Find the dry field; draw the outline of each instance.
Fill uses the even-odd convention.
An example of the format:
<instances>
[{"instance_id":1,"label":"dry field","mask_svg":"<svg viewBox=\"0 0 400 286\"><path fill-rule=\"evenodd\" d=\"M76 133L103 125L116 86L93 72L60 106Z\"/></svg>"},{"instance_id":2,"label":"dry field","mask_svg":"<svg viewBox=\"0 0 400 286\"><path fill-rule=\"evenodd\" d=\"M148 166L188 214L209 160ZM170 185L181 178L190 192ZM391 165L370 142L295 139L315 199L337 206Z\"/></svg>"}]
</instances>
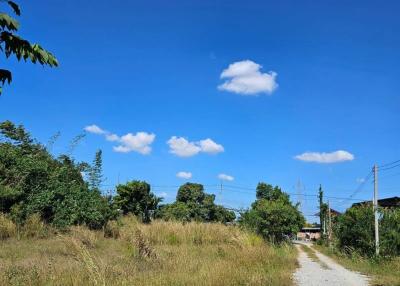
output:
<instances>
[{"instance_id":1,"label":"dry field","mask_svg":"<svg viewBox=\"0 0 400 286\"><path fill-rule=\"evenodd\" d=\"M296 266L296 252L292 246L277 247L268 245L258 236L243 231L236 227L217 224L164 222L156 221L148 225L140 224L132 217L125 217L119 223L113 222L103 231L91 231L83 227L74 227L64 233L57 233L50 229L36 218L31 219L26 226L17 231L12 223L1 217L0 222L0 285L292 285L292 274Z\"/></svg>"}]
</instances>

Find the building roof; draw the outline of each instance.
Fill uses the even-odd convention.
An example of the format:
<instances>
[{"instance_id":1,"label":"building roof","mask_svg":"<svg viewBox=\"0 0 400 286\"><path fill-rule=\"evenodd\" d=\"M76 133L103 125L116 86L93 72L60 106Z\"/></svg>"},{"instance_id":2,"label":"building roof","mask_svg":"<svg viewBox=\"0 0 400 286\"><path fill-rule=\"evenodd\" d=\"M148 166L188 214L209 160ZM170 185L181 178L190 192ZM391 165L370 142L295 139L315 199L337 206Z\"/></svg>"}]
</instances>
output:
<instances>
[{"instance_id":1,"label":"building roof","mask_svg":"<svg viewBox=\"0 0 400 286\"><path fill-rule=\"evenodd\" d=\"M389 207L387 208L394 207L400 207L400 197L390 197L392 198L388 198L380 199L378 201L378 206L383 207ZM355 203L352 206L352 207L365 205L372 204L372 203L371 199L370 201L366 201Z\"/></svg>"}]
</instances>

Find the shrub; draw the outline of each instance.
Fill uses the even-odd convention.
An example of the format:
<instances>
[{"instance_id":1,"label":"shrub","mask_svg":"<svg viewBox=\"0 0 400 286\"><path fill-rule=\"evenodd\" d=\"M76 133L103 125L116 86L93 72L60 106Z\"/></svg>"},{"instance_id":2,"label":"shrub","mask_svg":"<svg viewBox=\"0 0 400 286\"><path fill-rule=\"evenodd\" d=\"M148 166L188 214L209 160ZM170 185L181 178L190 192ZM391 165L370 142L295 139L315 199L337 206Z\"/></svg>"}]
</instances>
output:
<instances>
[{"instance_id":1,"label":"shrub","mask_svg":"<svg viewBox=\"0 0 400 286\"><path fill-rule=\"evenodd\" d=\"M338 222L335 226L335 234L337 238L339 248L347 253L348 252L354 251L364 256L374 256L375 252L374 212L371 205L351 207L342 215L338 218ZM400 209L379 209L379 222L380 254L387 256L393 256L400 255Z\"/></svg>"},{"instance_id":2,"label":"shrub","mask_svg":"<svg viewBox=\"0 0 400 286\"><path fill-rule=\"evenodd\" d=\"M392 256L400 256L400 209L390 209L388 210L382 210L382 214L380 224L380 230L381 250L382 254Z\"/></svg>"},{"instance_id":3,"label":"shrub","mask_svg":"<svg viewBox=\"0 0 400 286\"><path fill-rule=\"evenodd\" d=\"M14 237L16 234L16 225L8 218L3 214L0 214L0 240L6 239L12 237Z\"/></svg>"}]
</instances>

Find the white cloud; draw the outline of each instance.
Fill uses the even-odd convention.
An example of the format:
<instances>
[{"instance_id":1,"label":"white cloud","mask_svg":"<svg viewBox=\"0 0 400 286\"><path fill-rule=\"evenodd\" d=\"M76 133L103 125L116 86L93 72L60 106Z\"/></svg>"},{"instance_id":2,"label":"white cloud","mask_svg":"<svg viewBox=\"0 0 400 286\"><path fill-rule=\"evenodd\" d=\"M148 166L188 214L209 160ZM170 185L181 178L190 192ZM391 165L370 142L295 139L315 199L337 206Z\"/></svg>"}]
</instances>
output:
<instances>
[{"instance_id":1,"label":"white cloud","mask_svg":"<svg viewBox=\"0 0 400 286\"><path fill-rule=\"evenodd\" d=\"M115 142L113 141L118 141L120 139L119 136L118 136L115 134L106 134L106 140L108 141Z\"/></svg>"},{"instance_id":2,"label":"white cloud","mask_svg":"<svg viewBox=\"0 0 400 286\"><path fill-rule=\"evenodd\" d=\"M173 136L167 142L170 148L170 153L174 154L181 157L189 157L198 154L201 150L202 149L193 142L190 142L184 138L183 137L179 137Z\"/></svg>"},{"instance_id":3,"label":"white cloud","mask_svg":"<svg viewBox=\"0 0 400 286\"><path fill-rule=\"evenodd\" d=\"M102 134L106 134L107 132L99 127L99 126L93 124L93 125L86 126L84 129L86 131L90 133L102 135Z\"/></svg>"},{"instance_id":4,"label":"white cloud","mask_svg":"<svg viewBox=\"0 0 400 286\"><path fill-rule=\"evenodd\" d=\"M346 151L340 150L337 151L328 153L322 152L324 153L314 152L306 152L302 154L295 156L295 159L308 162L325 163L334 163L354 160L354 155Z\"/></svg>"},{"instance_id":5,"label":"white cloud","mask_svg":"<svg viewBox=\"0 0 400 286\"><path fill-rule=\"evenodd\" d=\"M202 151L203 152L211 154L216 154L224 151L224 149L222 145L218 144L209 138L204 140L199 141L199 144Z\"/></svg>"},{"instance_id":6,"label":"white cloud","mask_svg":"<svg viewBox=\"0 0 400 286\"><path fill-rule=\"evenodd\" d=\"M218 179L226 181L233 181L234 179L234 177L229 175L223 174L219 174L218 177Z\"/></svg>"},{"instance_id":7,"label":"white cloud","mask_svg":"<svg viewBox=\"0 0 400 286\"><path fill-rule=\"evenodd\" d=\"M179 172L175 175L179 178L184 179L188 179L192 178L192 173L190 172L186 172L183 171Z\"/></svg>"},{"instance_id":8,"label":"white cloud","mask_svg":"<svg viewBox=\"0 0 400 286\"><path fill-rule=\"evenodd\" d=\"M199 142L191 142L186 139L182 137L172 136L167 142L170 148L170 153L174 154L180 157L190 157L196 155L201 152L211 154L215 154L225 151L222 145L218 144L211 139L210 138L198 141Z\"/></svg>"},{"instance_id":9,"label":"white cloud","mask_svg":"<svg viewBox=\"0 0 400 286\"><path fill-rule=\"evenodd\" d=\"M218 89L245 95L256 95L262 93L271 94L275 91L278 86L276 79L277 73L272 71L267 73L263 73L259 70L261 70L262 66L250 60L243 60L245 61L240 61L230 64L228 68L223 71L220 76L221 79L227 79L224 83L218 86Z\"/></svg>"},{"instance_id":10,"label":"white cloud","mask_svg":"<svg viewBox=\"0 0 400 286\"><path fill-rule=\"evenodd\" d=\"M365 182L365 179L363 178L358 178L357 177L356 182L360 184Z\"/></svg>"},{"instance_id":11,"label":"white cloud","mask_svg":"<svg viewBox=\"0 0 400 286\"><path fill-rule=\"evenodd\" d=\"M84 128L85 131L99 135L103 135L107 141L113 142L117 142L120 144L113 147L113 151L122 153L135 152L145 155L150 154L152 150L151 146L150 146L153 142L155 138L155 134L151 133L143 132L137 132L136 134L128 133L122 136L121 137L115 134L103 129L96 125L91 125Z\"/></svg>"},{"instance_id":12,"label":"white cloud","mask_svg":"<svg viewBox=\"0 0 400 286\"><path fill-rule=\"evenodd\" d=\"M144 155L151 153L151 146L150 146L153 142L155 138L155 134L151 134L146 132L137 132L135 135L131 133L129 133L119 138L118 142L122 143L121 144L117 146L113 147L114 151L119 152L125 153L134 151L140 153Z\"/></svg>"}]
</instances>

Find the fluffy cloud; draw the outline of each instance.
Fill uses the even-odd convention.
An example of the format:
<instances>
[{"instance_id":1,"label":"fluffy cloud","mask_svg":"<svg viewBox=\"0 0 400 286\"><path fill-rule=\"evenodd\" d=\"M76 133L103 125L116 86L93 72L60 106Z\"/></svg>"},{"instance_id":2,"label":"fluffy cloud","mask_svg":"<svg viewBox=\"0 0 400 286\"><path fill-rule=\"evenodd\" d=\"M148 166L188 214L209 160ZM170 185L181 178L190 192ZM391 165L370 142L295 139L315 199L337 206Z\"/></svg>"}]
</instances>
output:
<instances>
[{"instance_id":1,"label":"fluffy cloud","mask_svg":"<svg viewBox=\"0 0 400 286\"><path fill-rule=\"evenodd\" d=\"M272 71L267 73L263 73L259 70L261 70L262 66L252 61L248 60L244 60L230 64L228 68L223 71L220 76L221 79L227 79L224 83L218 86L218 89L245 95L256 95L262 93L271 94L275 91L278 86L276 79L277 73Z\"/></svg>"},{"instance_id":2,"label":"fluffy cloud","mask_svg":"<svg viewBox=\"0 0 400 286\"><path fill-rule=\"evenodd\" d=\"M99 135L103 135L107 141L113 142L117 142L120 144L113 147L113 151L122 153L135 152L145 155L150 154L152 149L150 145L152 144L155 138L155 134L144 132L138 132L135 134L129 133L123 136L119 136L115 134L103 129L96 125L85 126L84 130L91 133Z\"/></svg>"},{"instance_id":3,"label":"fluffy cloud","mask_svg":"<svg viewBox=\"0 0 400 286\"><path fill-rule=\"evenodd\" d=\"M208 153L211 154L216 154L224 151L224 149L222 145L218 144L212 140L208 138L207 139L199 141L199 144L202 152Z\"/></svg>"},{"instance_id":4,"label":"fluffy cloud","mask_svg":"<svg viewBox=\"0 0 400 286\"><path fill-rule=\"evenodd\" d=\"M172 136L167 142L170 148L170 153L174 154L180 157L190 157L196 155L201 152L211 154L215 154L225 151L222 145L218 144L209 138L195 142L191 142L186 139L182 137Z\"/></svg>"},{"instance_id":5,"label":"fluffy cloud","mask_svg":"<svg viewBox=\"0 0 400 286\"><path fill-rule=\"evenodd\" d=\"M354 160L354 155L346 151L340 150L337 151L328 153L322 152L324 153L314 152L308 152L295 156L295 159L308 162L325 163L334 163Z\"/></svg>"},{"instance_id":6,"label":"fluffy cloud","mask_svg":"<svg viewBox=\"0 0 400 286\"><path fill-rule=\"evenodd\" d=\"M233 181L234 179L234 177L229 175L223 174L219 174L218 177L218 179L225 181Z\"/></svg>"},{"instance_id":7,"label":"fluffy cloud","mask_svg":"<svg viewBox=\"0 0 400 286\"><path fill-rule=\"evenodd\" d=\"M180 137L172 136L167 142L170 148L170 153L174 154L181 157L189 157L198 154L201 150L201 148L193 142L189 142L189 141L182 137Z\"/></svg>"},{"instance_id":8,"label":"fluffy cloud","mask_svg":"<svg viewBox=\"0 0 400 286\"><path fill-rule=\"evenodd\" d=\"M150 154L152 149L150 145L152 144L155 138L155 134L152 134L144 132L138 132L135 134L129 133L119 138L118 142L121 143L120 145L113 147L114 151L117 152L125 153L134 151L140 153L144 155Z\"/></svg>"},{"instance_id":9,"label":"fluffy cloud","mask_svg":"<svg viewBox=\"0 0 400 286\"><path fill-rule=\"evenodd\" d=\"M93 124L93 125L86 126L84 129L86 131L90 133L102 135L102 134L106 134L107 132L96 125Z\"/></svg>"},{"instance_id":10,"label":"fluffy cloud","mask_svg":"<svg viewBox=\"0 0 400 286\"><path fill-rule=\"evenodd\" d=\"M184 179L188 179L192 178L192 173L190 172L186 172L183 171L179 172L175 175L179 178Z\"/></svg>"}]
</instances>

